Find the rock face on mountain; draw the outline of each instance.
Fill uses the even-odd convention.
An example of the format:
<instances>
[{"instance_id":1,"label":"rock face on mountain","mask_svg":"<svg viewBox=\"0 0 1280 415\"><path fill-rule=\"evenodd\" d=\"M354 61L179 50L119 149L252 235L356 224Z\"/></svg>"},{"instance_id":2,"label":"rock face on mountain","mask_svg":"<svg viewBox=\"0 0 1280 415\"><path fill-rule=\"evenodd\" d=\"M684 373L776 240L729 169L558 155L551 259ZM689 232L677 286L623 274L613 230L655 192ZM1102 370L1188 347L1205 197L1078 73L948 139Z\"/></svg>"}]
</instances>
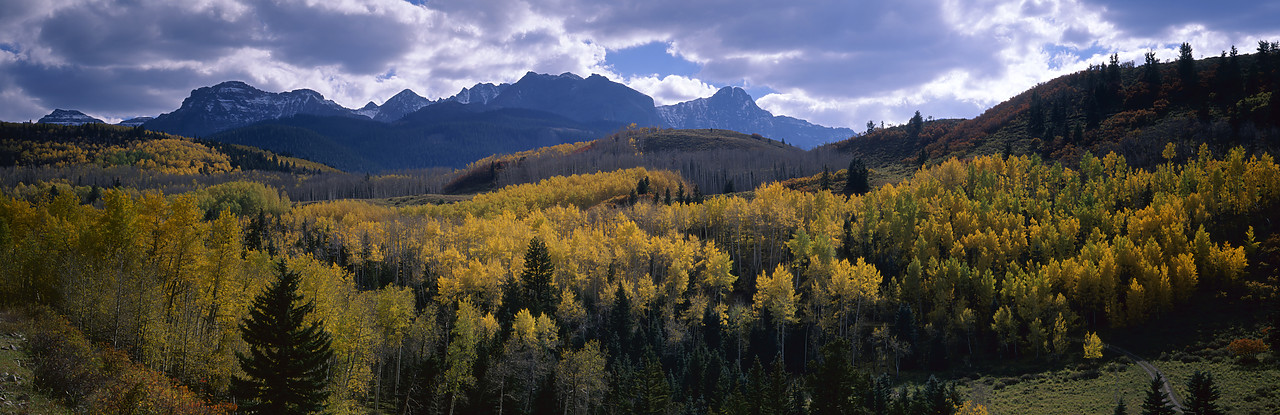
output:
<instances>
[{"instance_id":1,"label":"rock face on mountain","mask_svg":"<svg viewBox=\"0 0 1280 415\"><path fill-rule=\"evenodd\" d=\"M736 87L724 87L712 96L660 107L655 110L670 127L686 129L705 128L726 129L750 134L754 133L776 139L785 140L789 143L804 148L812 148L825 143L846 139L854 135L854 131L847 128L835 128L816 125L803 120L784 116L776 116L756 105L755 101L742 89Z\"/></svg>"},{"instance_id":2,"label":"rock face on mountain","mask_svg":"<svg viewBox=\"0 0 1280 415\"><path fill-rule=\"evenodd\" d=\"M668 126L657 113L652 97L598 75L592 75L585 79L571 73L548 75L529 72L517 82L506 88L487 104L499 108L524 108L548 112L581 122L606 122L620 124L636 123L640 126Z\"/></svg>"},{"instance_id":3,"label":"rock face on mountain","mask_svg":"<svg viewBox=\"0 0 1280 415\"><path fill-rule=\"evenodd\" d=\"M188 136L205 136L262 122L301 116L332 117L372 120L382 123L420 124L429 119L436 123L449 122L454 111L434 111L422 117L411 116L443 103L465 106L465 114L504 109L541 112L549 116L561 117L594 131L612 131L621 126L633 123L644 126L729 129L749 134L756 133L806 148L851 137L853 130L818 126L799 119L774 115L758 106L742 88L726 87L713 96L656 108L652 97L598 75L583 78L571 73L551 75L530 72L513 84L480 83L442 100L432 101L406 89L379 105L372 102L357 110L345 108L314 91L305 89L279 93L265 92L242 82L232 81L194 90L178 109L151 120L130 120L132 126L141 121L146 129ZM490 121L511 122L511 118L498 117ZM321 123L327 126L346 125L341 123Z\"/></svg>"},{"instance_id":4,"label":"rock face on mountain","mask_svg":"<svg viewBox=\"0 0 1280 415\"><path fill-rule=\"evenodd\" d=\"M52 112L36 121L39 123L63 125L80 125L92 123L104 123L104 121L87 115L77 110L70 110L56 109Z\"/></svg>"},{"instance_id":5,"label":"rock face on mountain","mask_svg":"<svg viewBox=\"0 0 1280 415\"><path fill-rule=\"evenodd\" d=\"M465 104L479 104L486 105L511 85L505 83L497 85L490 83L479 83L470 88L464 88L457 94L441 101L450 101Z\"/></svg>"},{"instance_id":6,"label":"rock face on mountain","mask_svg":"<svg viewBox=\"0 0 1280 415\"><path fill-rule=\"evenodd\" d=\"M405 88L380 106L376 105L371 102L364 107L354 112L379 122L392 122L400 119L406 115L434 103L434 102L426 98L420 96L411 90Z\"/></svg>"},{"instance_id":7,"label":"rock face on mountain","mask_svg":"<svg viewBox=\"0 0 1280 415\"><path fill-rule=\"evenodd\" d=\"M180 108L172 112L163 114L144 125L147 129L185 136L202 136L262 121L282 118L302 114L311 115L356 117L355 112L325 98L315 90L303 89L280 93L270 93L255 88L243 82L229 81L212 86L196 89L183 102Z\"/></svg>"},{"instance_id":8,"label":"rock face on mountain","mask_svg":"<svg viewBox=\"0 0 1280 415\"><path fill-rule=\"evenodd\" d=\"M146 123L154 119L154 117L142 116L144 117L137 117L124 120L116 124L119 125L129 127L136 127L141 126Z\"/></svg>"}]
</instances>

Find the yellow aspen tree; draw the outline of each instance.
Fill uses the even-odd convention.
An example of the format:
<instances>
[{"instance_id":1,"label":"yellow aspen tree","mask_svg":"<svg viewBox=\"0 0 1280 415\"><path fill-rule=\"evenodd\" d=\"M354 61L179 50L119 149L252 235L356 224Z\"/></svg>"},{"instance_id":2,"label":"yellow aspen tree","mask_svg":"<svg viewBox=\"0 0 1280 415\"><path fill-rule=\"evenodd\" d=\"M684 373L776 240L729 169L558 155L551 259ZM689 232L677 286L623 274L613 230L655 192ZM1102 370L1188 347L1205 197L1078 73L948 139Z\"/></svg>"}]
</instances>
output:
<instances>
[{"instance_id":1,"label":"yellow aspen tree","mask_svg":"<svg viewBox=\"0 0 1280 415\"><path fill-rule=\"evenodd\" d=\"M1129 285L1126 297L1126 316L1125 321L1129 324L1137 324L1145 321L1148 314L1148 301L1146 291L1143 285L1136 280L1138 279L1132 279Z\"/></svg>"},{"instance_id":2,"label":"yellow aspen tree","mask_svg":"<svg viewBox=\"0 0 1280 415\"><path fill-rule=\"evenodd\" d=\"M753 299L754 309L758 311L767 311L775 324L779 334L778 342L781 346L785 340L785 325L798 321L796 315L797 306L796 302L798 297L794 289L793 276L786 265L779 264L771 274L762 272L757 279L757 290Z\"/></svg>"},{"instance_id":3,"label":"yellow aspen tree","mask_svg":"<svg viewBox=\"0 0 1280 415\"><path fill-rule=\"evenodd\" d=\"M453 414L459 395L466 393L468 389L474 386L476 380L472 370L472 365L477 358L476 348L480 340L480 331L477 323L480 316L474 306L468 300L464 300L458 304L457 314L452 331L451 340L446 352L445 363L446 368L440 386L440 394L449 396L449 414ZM527 310L523 310L526 319L530 320Z\"/></svg>"},{"instance_id":4,"label":"yellow aspen tree","mask_svg":"<svg viewBox=\"0 0 1280 415\"><path fill-rule=\"evenodd\" d=\"M1054 322L1052 333L1052 345L1053 352L1059 355L1062 355L1066 353L1069 346L1068 329L1068 324L1062 312L1059 312Z\"/></svg>"},{"instance_id":5,"label":"yellow aspen tree","mask_svg":"<svg viewBox=\"0 0 1280 415\"><path fill-rule=\"evenodd\" d=\"M608 391L609 373L606 368L606 357L596 340L590 340L580 349L565 352L556 367L557 392L565 407L566 414L590 414L592 409L601 406Z\"/></svg>"},{"instance_id":6,"label":"yellow aspen tree","mask_svg":"<svg viewBox=\"0 0 1280 415\"><path fill-rule=\"evenodd\" d=\"M698 266L701 270L701 283L706 291L712 295L719 304L723 299L723 295L731 290L738 277L732 273L733 262L728 253L717 248L714 240L708 240L702 247L702 259L698 262Z\"/></svg>"},{"instance_id":7,"label":"yellow aspen tree","mask_svg":"<svg viewBox=\"0 0 1280 415\"><path fill-rule=\"evenodd\" d=\"M1102 352L1104 345L1098 336L1093 332L1089 332L1086 336L1084 344L1084 358L1089 359L1097 359L1102 357Z\"/></svg>"}]
</instances>

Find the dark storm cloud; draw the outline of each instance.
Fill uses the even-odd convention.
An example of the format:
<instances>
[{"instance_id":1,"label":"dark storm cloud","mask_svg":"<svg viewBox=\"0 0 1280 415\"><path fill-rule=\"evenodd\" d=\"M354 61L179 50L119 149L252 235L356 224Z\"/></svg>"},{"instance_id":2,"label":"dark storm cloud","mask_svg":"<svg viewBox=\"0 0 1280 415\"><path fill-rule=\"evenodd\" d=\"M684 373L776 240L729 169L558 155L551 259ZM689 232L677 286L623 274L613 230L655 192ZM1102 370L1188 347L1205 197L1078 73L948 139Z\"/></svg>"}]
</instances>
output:
<instances>
[{"instance_id":1,"label":"dark storm cloud","mask_svg":"<svg viewBox=\"0 0 1280 415\"><path fill-rule=\"evenodd\" d=\"M271 79L281 67L312 68L329 65L341 73L359 76L386 73L413 45L417 28L385 10L341 8L338 2L324 3L330 7L311 6L295 1L237 3L229 0L208 2L128 1L83 2L69 5L16 0L0 20L0 43L7 46L0 51L0 77L10 90L19 89L42 108L3 109L5 116L39 117L35 113L56 107L110 114L147 114L174 109L190 89L230 79Z\"/></svg>"},{"instance_id":2,"label":"dark storm cloud","mask_svg":"<svg viewBox=\"0 0 1280 415\"><path fill-rule=\"evenodd\" d=\"M24 62L20 62L8 68L5 83L19 85L39 103L48 108L67 108L78 109L91 113L155 115L157 108L173 109L177 107L174 97L186 96L192 89L184 86L189 84L208 85L228 79L242 79L250 75L245 72L229 72L216 75L202 74L197 71L186 69L106 68L71 66L48 67Z\"/></svg>"},{"instance_id":3,"label":"dark storm cloud","mask_svg":"<svg viewBox=\"0 0 1280 415\"><path fill-rule=\"evenodd\" d=\"M951 69L960 62L985 71L999 71L998 62L991 57L995 51L986 40L955 34L936 2L919 0L859 3L844 1L782 2L763 0L692 2L677 0L632 1L614 8L615 3L579 6L589 14L588 18L567 21L570 29L586 31L622 41L655 31L666 33L680 51L703 60L703 77L721 82L735 82L744 78L778 88L805 88L824 96L847 96L851 94L874 94L928 81Z\"/></svg>"},{"instance_id":4,"label":"dark storm cloud","mask_svg":"<svg viewBox=\"0 0 1280 415\"><path fill-rule=\"evenodd\" d=\"M298 66L338 65L354 73L367 74L385 71L387 64L407 51L413 30L410 26L387 16L368 14L351 14L289 2L250 3L249 9L235 10L194 8L185 2L146 4L119 2L62 9L33 30L38 31L40 44L51 49L54 55L79 65L133 64L155 60L204 60L215 59L245 47L264 49L273 52L273 57Z\"/></svg>"},{"instance_id":5,"label":"dark storm cloud","mask_svg":"<svg viewBox=\"0 0 1280 415\"><path fill-rule=\"evenodd\" d=\"M600 72L669 101L707 95L722 85L740 85L777 91L757 99L772 111L834 125L861 125L868 119L903 121L917 108L930 109L939 117L971 116L1039 82L1073 71L1114 51L1129 59L1153 48L1166 57L1177 42L1191 41L1198 51L1215 51L1234 42L1251 52L1254 37L1280 34L1280 1L1225 0L1209 4L1187 0L1107 3L1084 0L906 0L893 2L845 0L441 0L407 2L402 0L6 0L0 19L0 119L34 119L56 107L80 109L97 116L153 115L174 109L191 89L235 78L271 91L310 87L347 106L382 100L407 87L436 99L478 82L514 82L526 71L586 74ZM605 55L645 44L665 45L678 55L671 62L691 61L696 73L653 70L654 74L620 79Z\"/></svg>"},{"instance_id":6,"label":"dark storm cloud","mask_svg":"<svg viewBox=\"0 0 1280 415\"><path fill-rule=\"evenodd\" d=\"M219 57L250 42L255 36L255 26L250 18L227 20L217 16L215 10L197 11L176 5L181 3L161 4L142 9L136 5L98 4L61 9L32 29L38 34L38 45L50 49L53 55L79 66L117 65L122 64L131 65L159 59L178 60L201 60Z\"/></svg>"},{"instance_id":7,"label":"dark storm cloud","mask_svg":"<svg viewBox=\"0 0 1280 415\"><path fill-rule=\"evenodd\" d=\"M1106 17L1116 25L1116 29L1131 36L1144 37L1158 36L1177 27L1192 24L1199 24L1215 30L1238 33L1275 32L1280 26L1280 1L1270 0L1219 0L1208 2L1201 0L1133 1L1107 1L1085 0L1091 7L1104 10Z\"/></svg>"},{"instance_id":8,"label":"dark storm cloud","mask_svg":"<svg viewBox=\"0 0 1280 415\"><path fill-rule=\"evenodd\" d=\"M328 10L291 4L262 4L253 11L261 26L262 38L252 42L276 53L272 55L296 66L338 65L350 73L375 75L386 71L391 63L409 50L415 29L409 25L384 15L338 13Z\"/></svg>"}]
</instances>

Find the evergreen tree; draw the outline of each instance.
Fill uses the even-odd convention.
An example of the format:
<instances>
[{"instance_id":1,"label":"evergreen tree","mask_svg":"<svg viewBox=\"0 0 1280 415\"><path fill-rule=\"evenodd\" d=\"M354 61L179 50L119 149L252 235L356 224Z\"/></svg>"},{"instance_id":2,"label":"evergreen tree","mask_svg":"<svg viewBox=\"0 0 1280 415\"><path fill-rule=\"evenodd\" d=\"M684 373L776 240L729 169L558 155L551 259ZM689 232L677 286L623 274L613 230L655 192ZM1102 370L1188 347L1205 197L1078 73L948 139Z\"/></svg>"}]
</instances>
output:
<instances>
[{"instance_id":1,"label":"evergreen tree","mask_svg":"<svg viewBox=\"0 0 1280 415\"><path fill-rule=\"evenodd\" d=\"M1153 91L1158 90L1161 84L1161 72L1159 68L1159 59L1155 57L1155 52L1148 52L1144 54L1143 79Z\"/></svg>"},{"instance_id":2,"label":"evergreen tree","mask_svg":"<svg viewBox=\"0 0 1280 415\"><path fill-rule=\"evenodd\" d=\"M1043 103L1038 94L1033 90L1030 101L1029 107L1027 111L1026 133L1031 137L1041 137L1044 130L1044 114Z\"/></svg>"},{"instance_id":3,"label":"evergreen tree","mask_svg":"<svg viewBox=\"0 0 1280 415\"><path fill-rule=\"evenodd\" d=\"M650 357L646 361L646 365L638 386L637 407L635 413L640 414L666 414L671 406L671 388L664 370L656 358Z\"/></svg>"},{"instance_id":4,"label":"evergreen tree","mask_svg":"<svg viewBox=\"0 0 1280 415\"><path fill-rule=\"evenodd\" d=\"M871 413L882 414L888 412L893 401L892 397L893 391L892 381L888 374L884 373L879 377L869 389L868 398L866 399L867 407Z\"/></svg>"},{"instance_id":5,"label":"evergreen tree","mask_svg":"<svg viewBox=\"0 0 1280 415\"><path fill-rule=\"evenodd\" d=\"M810 379L812 399L810 409L813 414L845 414L858 412L864 405L858 392L869 388L869 382L854 372L848 353L850 346L846 339L837 339L821 347L823 359L821 363L814 362L810 365L817 368Z\"/></svg>"},{"instance_id":6,"label":"evergreen tree","mask_svg":"<svg viewBox=\"0 0 1280 415\"><path fill-rule=\"evenodd\" d=\"M914 140L918 138L923 129L924 120L919 111L916 111L913 116L908 122L907 127L907 131L910 139Z\"/></svg>"},{"instance_id":7,"label":"evergreen tree","mask_svg":"<svg viewBox=\"0 0 1280 415\"><path fill-rule=\"evenodd\" d=\"M322 411L329 393L326 388L330 362L332 355L330 335L323 330L319 322L306 323L307 316L314 310L313 302L302 303L303 297L298 293L299 273L289 271L282 259L277 265L279 279L263 293L255 297L249 316L238 328L249 347L250 356L237 352L240 366L249 377L233 379L232 390L241 409L249 413L278 414L305 414Z\"/></svg>"},{"instance_id":8,"label":"evergreen tree","mask_svg":"<svg viewBox=\"0 0 1280 415\"><path fill-rule=\"evenodd\" d=\"M797 404L791 391L790 379L784 367L781 356L773 361L774 362L765 382L761 399L760 412L767 414L791 414L796 412Z\"/></svg>"},{"instance_id":9,"label":"evergreen tree","mask_svg":"<svg viewBox=\"0 0 1280 415\"><path fill-rule=\"evenodd\" d=\"M857 157L851 160L847 170L847 181L844 190L844 195L860 195L870 191L869 178L869 172L862 160Z\"/></svg>"},{"instance_id":10,"label":"evergreen tree","mask_svg":"<svg viewBox=\"0 0 1280 415\"><path fill-rule=\"evenodd\" d=\"M824 164L822 173L819 180L819 186L821 190L831 190L831 178L829 168Z\"/></svg>"},{"instance_id":11,"label":"evergreen tree","mask_svg":"<svg viewBox=\"0 0 1280 415\"><path fill-rule=\"evenodd\" d=\"M554 267L545 244L539 236L531 239L525 257L525 267L521 274L520 279L523 285L524 302L531 314L536 316L541 314L554 315L559 302L558 290L553 287L552 281Z\"/></svg>"},{"instance_id":12,"label":"evergreen tree","mask_svg":"<svg viewBox=\"0 0 1280 415\"><path fill-rule=\"evenodd\" d=\"M917 398L925 409L924 413L939 415L949 415L953 413L958 403L960 403L953 386L949 387L934 376L931 375L926 383L922 392Z\"/></svg>"},{"instance_id":13,"label":"evergreen tree","mask_svg":"<svg viewBox=\"0 0 1280 415\"><path fill-rule=\"evenodd\" d=\"M1192 49L1189 44L1184 42L1180 46L1180 53L1177 62L1179 75L1184 89L1191 91L1198 85L1198 75L1195 69L1195 61L1192 53Z\"/></svg>"},{"instance_id":14,"label":"evergreen tree","mask_svg":"<svg viewBox=\"0 0 1280 415\"><path fill-rule=\"evenodd\" d=\"M610 313L608 331L610 347L610 356L618 360L629 360L633 344L631 340L632 319L630 301L623 288L620 284L616 291Z\"/></svg>"},{"instance_id":15,"label":"evergreen tree","mask_svg":"<svg viewBox=\"0 0 1280 415\"><path fill-rule=\"evenodd\" d=\"M1118 401L1114 411L1114 415L1128 415L1127 409L1124 400L1120 399Z\"/></svg>"},{"instance_id":16,"label":"evergreen tree","mask_svg":"<svg viewBox=\"0 0 1280 415\"><path fill-rule=\"evenodd\" d=\"M1211 374L1197 370L1188 381L1188 396L1186 402L1186 415L1220 415L1223 413L1216 403L1216 401L1220 396Z\"/></svg>"},{"instance_id":17,"label":"evergreen tree","mask_svg":"<svg viewBox=\"0 0 1280 415\"><path fill-rule=\"evenodd\" d=\"M1142 406L1142 415L1172 415L1175 413L1168 400L1166 395L1162 390L1164 380L1162 376L1157 376L1151 380L1147 394Z\"/></svg>"}]
</instances>

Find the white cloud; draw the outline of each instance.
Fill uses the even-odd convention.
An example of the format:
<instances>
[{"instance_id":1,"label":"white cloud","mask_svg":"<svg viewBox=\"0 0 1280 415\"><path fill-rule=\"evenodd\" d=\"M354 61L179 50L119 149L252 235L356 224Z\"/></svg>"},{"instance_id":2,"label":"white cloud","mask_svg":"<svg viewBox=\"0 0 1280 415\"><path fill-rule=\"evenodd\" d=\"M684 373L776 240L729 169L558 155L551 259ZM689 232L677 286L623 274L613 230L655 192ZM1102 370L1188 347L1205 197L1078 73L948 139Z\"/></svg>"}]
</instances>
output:
<instances>
[{"instance_id":1,"label":"white cloud","mask_svg":"<svg viewBox=\"0 0 1280 415\"><path fill-rule=\"evenodd\" d=\"M1197 2L1094 4L1089 0L907 0L892 2L725 0L690 2L686 0L431 0L421 7L401 0L282 0L273 2L128 0L11 0L0 18L0 82L0 119L35 119L57 106L116 118L174 110L191 89L237 78L271 91L311 88L350 108L384 100L406 87L428 98L444 97L479 82L515 82L526 72L602 74L654 97L659 105L711 95L718 85L752 84L780 92L758 98L765 109L829 125L859 128L869 119L903 122L916 110L939 117L969 117L1030 87L1118 53L1122 61L1141 60L1143 52L1154 49L1163 60L1175 57L1178 42L1191 42L1198 56L1215 55L1233 44L1250 53L1258 38L1280 39L1274 17L1280 8L1277 1L1222 0L1208 7ZM660 74L622 78L605 65L605 52L653 42L668 43L672 54L698 64L701 72L688 76ZM1168 13L1148 13L1156 6Z\"/></svg>"},{"instance_id":2,"label":"white cloud","mask_svg":"<svg viewBox=\"0 0 1280 415\"><path fill-rule=\"evenodd\" d=\"M634 77L619 81L634 89L652 97L657 105L668 105L699 98L711 96L716 92L717 88L701 80L675 75L669 75L662 77L651 75Z\"/></svg>"}]
</instances>

